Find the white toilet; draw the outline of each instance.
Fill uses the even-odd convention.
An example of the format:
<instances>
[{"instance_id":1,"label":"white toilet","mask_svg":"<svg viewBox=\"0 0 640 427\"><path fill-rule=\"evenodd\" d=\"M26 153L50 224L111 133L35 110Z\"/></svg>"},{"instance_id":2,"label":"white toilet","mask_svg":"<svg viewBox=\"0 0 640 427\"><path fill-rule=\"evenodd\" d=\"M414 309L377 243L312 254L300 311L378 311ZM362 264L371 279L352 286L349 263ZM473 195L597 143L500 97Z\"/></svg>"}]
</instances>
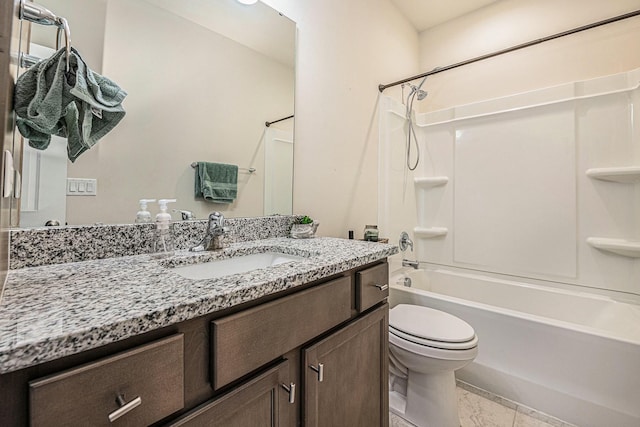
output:
<instances>
[{"instance_id":1,"label":"white toilet","mask_svg":"<svg viewBox=\"0 0 640 427\"><path fill-rule=\"evenodd\" d=\"M473 360L477 354L478 339L472 327L464 321L447 313L422 306L399 304L390 310L389 328L390 352L390 410L419 427L459 427L454 371L463 367Z\"/></svg>"}]
</instances>

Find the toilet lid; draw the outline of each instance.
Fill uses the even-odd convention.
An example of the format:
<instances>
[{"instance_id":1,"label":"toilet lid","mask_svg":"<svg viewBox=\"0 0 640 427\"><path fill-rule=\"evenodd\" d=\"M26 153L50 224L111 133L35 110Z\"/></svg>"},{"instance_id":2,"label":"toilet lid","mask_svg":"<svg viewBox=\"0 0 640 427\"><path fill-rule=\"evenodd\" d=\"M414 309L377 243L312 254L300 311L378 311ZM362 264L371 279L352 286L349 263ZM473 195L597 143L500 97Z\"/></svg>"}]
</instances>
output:
<instances>
[{"instance_id":1,"label":"toilet lid","mask_svg":"<svg viewBox=\"0 0 640 427\"><path fill-rule=\"evenodd\" d=\"M406 304L399 304L390 310L389 324L393 329L418 338L434 341L449 343L461 343L470 341L475 338L475 332L471 326L463 320L444 312L426 307Z\"/></svg>"}]
</instances>

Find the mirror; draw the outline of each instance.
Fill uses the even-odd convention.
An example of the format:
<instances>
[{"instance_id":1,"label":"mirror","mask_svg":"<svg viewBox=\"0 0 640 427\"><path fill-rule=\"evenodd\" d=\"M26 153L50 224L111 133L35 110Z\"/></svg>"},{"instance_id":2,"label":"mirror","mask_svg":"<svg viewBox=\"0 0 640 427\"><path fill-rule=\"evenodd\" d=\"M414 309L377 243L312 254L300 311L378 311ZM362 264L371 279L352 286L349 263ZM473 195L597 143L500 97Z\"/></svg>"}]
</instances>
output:
<instances>
[{"instance_id":1,"label":"mirror","mask_svg":"<svg viewBox=\"0 0 640 427\"><path fill-rule=\"evenodd\" d=\"M170 208L192 211L197 218L206 218L209 212L217 210L231 217L291 214L293 165L293 119L286 119L268 127L264 124L293 115L294 77L295 23L262 3L249 6L230 0L38 0L40 4L70 21L72 43L90 68L114 81L129 94L123 104L127 113L124 119L95 146L72 163L65 159L65 140L53 140L47 151L25 149L20 227L42 226L47 219L58 219L61 224L130 223L135 219L140 199L178 199ZM230 205L206 202L194 196L195 170L190 164L200 161L234 164L239 166L237 198ZM56 29L32 24L31 52L47 58L46 48L55 48ZM95 180L96 195L67 195L70 190L88 189ZM64 208L63 218L55 218L49 209L53 203ZM152 215L159 211L156 203L149 206ZM179 213L172 213L175 220L181 219ZM66 178L78 178L74 185Z\"/></svg>"}]
</instances>

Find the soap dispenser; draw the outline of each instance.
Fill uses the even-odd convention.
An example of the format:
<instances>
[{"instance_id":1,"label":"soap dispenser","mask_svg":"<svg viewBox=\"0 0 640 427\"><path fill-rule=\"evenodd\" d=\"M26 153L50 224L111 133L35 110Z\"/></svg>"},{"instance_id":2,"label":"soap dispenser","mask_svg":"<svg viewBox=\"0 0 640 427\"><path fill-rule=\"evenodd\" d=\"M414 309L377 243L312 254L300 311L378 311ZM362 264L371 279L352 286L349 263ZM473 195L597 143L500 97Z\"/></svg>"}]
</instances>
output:
<instances>
[{"instance_id":1,"label":"soap dispenser","mask_svg":"<svg viewBox=\"0 0 640 427\"><path fill-rule=\"evenodd\" d=\"M147 204L156 201L155 199L140 199L139 201L140 205L140 209L136 215L135 223L151 223L152 221L151 215L147 208Z\"/></svg>"},{"instance_id":2,"label":"soap dispenser","mask_svg":"<svg viewBox=\"0 0 640 427\"><path fill-rule=\"evenodd\" d=\"M170 224L172 217L167 211L167 204L170 203L176 202L176 199L160 199L158 202L160 208L160 212L156 216L156 228L154 236L153 249L153 256L160 258L173 255L175 249L175 245L171 231Z\"/></svg>"}]
</instances>

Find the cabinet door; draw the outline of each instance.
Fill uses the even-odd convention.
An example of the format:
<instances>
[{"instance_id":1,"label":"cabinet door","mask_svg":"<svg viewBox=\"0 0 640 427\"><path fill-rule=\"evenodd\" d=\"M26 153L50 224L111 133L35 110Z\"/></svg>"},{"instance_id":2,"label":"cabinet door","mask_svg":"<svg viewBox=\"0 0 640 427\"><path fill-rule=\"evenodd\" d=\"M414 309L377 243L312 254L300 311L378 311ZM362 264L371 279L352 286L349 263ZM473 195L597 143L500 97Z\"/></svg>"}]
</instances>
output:
<instances>
[{"instance_id":1,"label":"cabinet door","mask_svg":"<svg viewBox=\"0 0 640 427\"><path fill-rule=\"evenodd\" d=\"M169 424L173 427L179 426L192 427L286 427L290 421L290 412L296 403L295 398L295 385L289 381L289 361L284 361L230 391L222 396L204 404Z\"/></svg>"},{"instance_id":2,"label":"cabinet door","mask_svg":"<svg viewBox=\"0 0 640 427\"><path fill-rule=\"evenodd\" d=\"M366 427L382 426L387 427L389 422L388 401L388 303L343 328L316 344L306 348L303 353L304 367L304 405L303 412L305 427L335 426Z\"/></svg>"}]
</instances>

